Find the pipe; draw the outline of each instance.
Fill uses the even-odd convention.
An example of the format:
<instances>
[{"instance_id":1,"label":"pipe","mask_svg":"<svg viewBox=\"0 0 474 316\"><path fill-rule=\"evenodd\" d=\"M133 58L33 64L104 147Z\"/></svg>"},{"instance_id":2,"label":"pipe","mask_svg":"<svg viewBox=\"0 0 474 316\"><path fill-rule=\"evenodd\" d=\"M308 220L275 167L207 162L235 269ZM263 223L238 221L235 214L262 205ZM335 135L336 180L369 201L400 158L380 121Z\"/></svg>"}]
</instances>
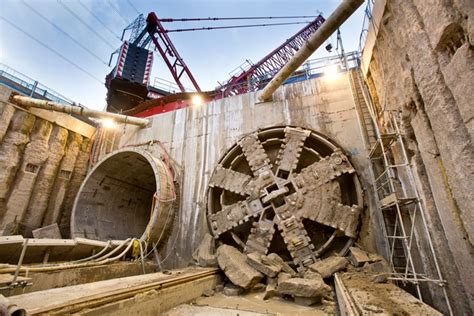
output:
<instances>
[{"instance_id":1,"label":"pipe","mask_svg":"<svg viewBox=\"0 0 474 316\"><path fill-rule=\"evenodd\" d=\"M12 102L18 105L37 108L82 116L93 118L107 119L111 119L118 123L131 124L136 125L141 127L145 127L149 124L149 120L143 118L139 118L120 114L100 111L81 107L72 105L67 105L45 100L41 100L19 95L14 95L12 98Z\"/></svg>"},{"instance_id":2,"label":"pipe","mask_svg":"<svg viewBox=\"0 0 474 316\"><path fill-rule=\"evenodd\" d=\"M275 76L263 90L258 97L261 102L270 100L276 89L281 86L284 81L301 66L306 59L327 40L330 36L332 34L347 20L364 1L365 0L344 0L336 9L318 29L307 41L303 46Z\"/></svg>"},{"instance_id":3,"label":"pipe","mask_svg":"<svg viewBox=\"0 0 474 316\"><path fill-rule=\"evenodd\" d=\"M10 283L15 284L18 277L20 268L22 264L26 251L27 246L29 241L28 237L24 242L23 245L21 254L18 262L17 267L15 271L13 281Z\"/></svg>"},{"instance_id":4,"label":"pipe","mask_svg":"<svg viewBox=\"0 0 474 316\"><path fill-rule=\"evenodd\" d=\"M26 310L17 306L17 305L13 303L7 298L2 295L0 295L0 315L1 315L22 316L27 315Z\"/></svg>"}]
</instances>

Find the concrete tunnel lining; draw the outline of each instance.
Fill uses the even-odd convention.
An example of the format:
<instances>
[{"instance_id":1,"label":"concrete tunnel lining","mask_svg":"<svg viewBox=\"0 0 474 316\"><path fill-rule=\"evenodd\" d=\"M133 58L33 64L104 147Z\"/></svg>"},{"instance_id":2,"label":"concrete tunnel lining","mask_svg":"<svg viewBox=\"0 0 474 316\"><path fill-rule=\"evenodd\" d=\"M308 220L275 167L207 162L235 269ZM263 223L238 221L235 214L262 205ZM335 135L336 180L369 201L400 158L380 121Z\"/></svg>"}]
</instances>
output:
<instances>
[{"instance_id":1,"label":"concrete tunnel lining","mask_svg":"<svg viewBox=\"0 0 474 316\"><path fill-rule=\"evenodd\" d=\"M80 237L101 240L123 240L131 237L154 243L161 242L165 236L165 231L172 221L174 188L172 176L164 162L144 150L136 149L123 149L112 153L103 158L90 172L82 184L75 201L71 219L71 234L73 238Z\"/></svg>"}]
</instances>

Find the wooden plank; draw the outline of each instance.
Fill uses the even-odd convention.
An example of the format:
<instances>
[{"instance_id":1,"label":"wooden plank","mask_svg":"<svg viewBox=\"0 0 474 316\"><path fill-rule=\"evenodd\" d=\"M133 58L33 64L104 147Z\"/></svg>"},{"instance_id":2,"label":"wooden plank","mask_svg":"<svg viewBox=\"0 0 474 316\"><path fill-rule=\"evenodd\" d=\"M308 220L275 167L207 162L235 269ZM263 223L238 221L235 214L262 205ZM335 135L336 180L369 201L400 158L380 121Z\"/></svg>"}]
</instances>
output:
<instances>
[{"instance_id":1,"label":"wooden plank","mask_svg":"<svg viewBox=\"0 0 474 316\"><path fill-rule=\"evenodd\" d=\"M9 274L0 274L0 285L3 286L8 285L13 282L14 276L15 275ZM16 280L16 282L29 282L32 280L31 278L18 276Z\"/></svg>"},{"instance_id":2,"label":"wooden plank","mask_svg":"<svg viewBox=\"0 0 474 316\"><path fill-rule=\"evenodd\" d=\"M155 288L160 288L175 284L179 284L205 277L216 275L218 270L213 268L185 268L172 271L172 274L156 273L108 280L91 283L52 289L13 296L9 297L10 302L27 310L28 314L34 314L45 313L65 308L69 306L80 306L84 308L97 305L96 301L100 301L103 304L108 301L112 302L129 297L132 297L141 292L149 291Z\"/></svg>"}]
</instances>

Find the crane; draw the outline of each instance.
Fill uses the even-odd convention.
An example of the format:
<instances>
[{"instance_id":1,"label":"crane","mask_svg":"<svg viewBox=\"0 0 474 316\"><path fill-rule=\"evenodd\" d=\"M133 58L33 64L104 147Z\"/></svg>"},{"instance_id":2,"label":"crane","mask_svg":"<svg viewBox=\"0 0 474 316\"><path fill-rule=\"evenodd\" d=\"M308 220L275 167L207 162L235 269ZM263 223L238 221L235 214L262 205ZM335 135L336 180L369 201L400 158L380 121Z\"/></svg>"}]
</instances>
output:
<instances>
[{"instance_id":1,"label":"crane","mask_svg":"<svg viewBox=\"0 0 474 316\"><path fill-rule=\"evenodd\" d=\"M196 92L200 93L208 99L216 99L249 92L263 88L300 48L305 42L325 21L321 14L317 15L311 22L301 22L262 24L197 28L168 30L163 26L163 22L183 21L241 19L239 18L201 18L179 19L159 19L154 12L150 12L145 21L142 14L125 29L122 35L122 41L126 30L131 30L131 35L129 41L124 41L117 53L117 63L111 73L107 75L106 79L108 111L124 113L130 115L145 116L175 110L189 105L192 93L186 92L183 81L190 82ZM212 91L202 92L195 78L169 37L168 33L175 32L240 27L248 27L293 24L305 23L305 26L279 46L256 63L247 62L248 67L240 69L227 80ZM170 93L150 85L149 80L153 58L153 52L145 47L152 46L159 54L168 68L180 92ZM249 19L271 18L273 17L253 17Z\"/></svg>"}]
</instances>

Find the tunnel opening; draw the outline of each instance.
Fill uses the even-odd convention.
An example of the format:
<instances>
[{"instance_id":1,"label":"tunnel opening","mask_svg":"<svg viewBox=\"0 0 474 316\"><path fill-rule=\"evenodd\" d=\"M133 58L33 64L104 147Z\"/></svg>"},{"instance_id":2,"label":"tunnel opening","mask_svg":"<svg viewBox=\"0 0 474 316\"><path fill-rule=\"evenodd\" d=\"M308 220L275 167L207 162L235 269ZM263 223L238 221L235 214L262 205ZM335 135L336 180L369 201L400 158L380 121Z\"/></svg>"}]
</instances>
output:
<instances>
[{"instance_id":1,"label":"tunnel opening","mask_svg":"<svg viewBox=\"0 0 474 316\"><path fill-rule=\"evenodd\" d=\"M163 195L167 201L169 192L174 183L162 162L145 152L138 150L121 150L106 157L93 168L83 183L76 198L71 221L71 233L73 238L78 237L100 240L123 240L129 238L139 238L143 240L151 240L166 228L165 216L174 209L167 203L161 202Z\"/></svg>"}]
</instances>

